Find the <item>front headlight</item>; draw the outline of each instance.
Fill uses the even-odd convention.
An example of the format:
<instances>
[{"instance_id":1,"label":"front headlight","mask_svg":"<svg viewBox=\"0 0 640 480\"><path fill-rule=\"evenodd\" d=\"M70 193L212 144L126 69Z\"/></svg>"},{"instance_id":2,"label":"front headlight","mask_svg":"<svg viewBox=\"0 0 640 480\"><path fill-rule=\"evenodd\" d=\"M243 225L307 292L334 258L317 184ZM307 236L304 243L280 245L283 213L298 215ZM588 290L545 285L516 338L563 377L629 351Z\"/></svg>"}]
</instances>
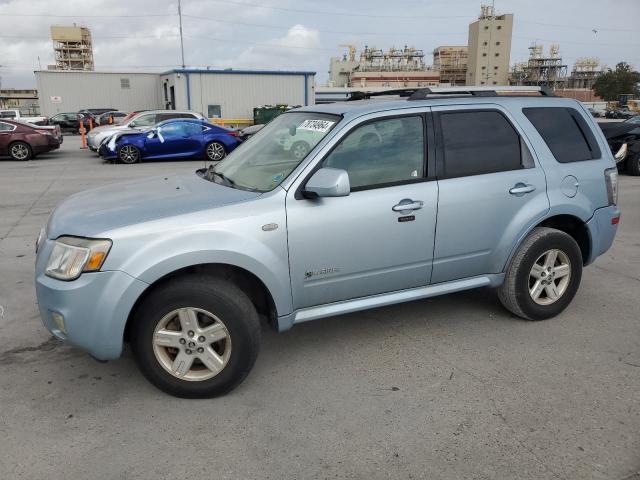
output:
<instances>
[{"instance_id":1,"label":"front headlight","mask_svg":"<svg viewBox=\"0 0 640 480\"><path fill-rule=\"evenodd\" d=\"M112 244L111 240L105 239L93 239L65 236L57 239L49 258L45 273L46 275L57 279L69 281L77 278L84 272L91 272L98 271L101 267L108 254Z\"/></svg>"}]
</instances>

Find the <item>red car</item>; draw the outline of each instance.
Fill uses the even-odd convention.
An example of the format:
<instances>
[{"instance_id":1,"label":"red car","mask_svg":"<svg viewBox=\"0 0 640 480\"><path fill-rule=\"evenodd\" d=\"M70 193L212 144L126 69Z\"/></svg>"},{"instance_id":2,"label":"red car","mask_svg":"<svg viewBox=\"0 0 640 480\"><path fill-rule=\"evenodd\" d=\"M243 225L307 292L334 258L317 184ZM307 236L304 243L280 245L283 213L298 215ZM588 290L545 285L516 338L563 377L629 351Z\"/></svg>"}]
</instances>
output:
<instances>
[{"instance_id":1,"label":"red car","mask_svg":"<svg viewBox=\"0 0 640 480\"><path fill-rule=\"evenodd\" d=\"M39 154L59 148L63 140L59 126L41 126L33 125L22 122L4 119L0 119L0 156L8 155L15 160L29 160Z\"/></svg>"}]
</instances>

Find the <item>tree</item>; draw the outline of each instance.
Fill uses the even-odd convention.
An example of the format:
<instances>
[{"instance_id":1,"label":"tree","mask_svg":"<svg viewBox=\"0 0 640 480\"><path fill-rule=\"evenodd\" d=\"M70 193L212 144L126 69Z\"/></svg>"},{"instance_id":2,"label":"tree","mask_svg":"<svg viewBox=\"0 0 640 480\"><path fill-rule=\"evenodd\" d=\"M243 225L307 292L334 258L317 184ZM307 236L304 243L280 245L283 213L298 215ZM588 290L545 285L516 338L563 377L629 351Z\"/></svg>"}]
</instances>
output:
<instances>
[{"instance_id":1,"label":"tree","mask_svg":"<svg viewBox=\"0 0 640 480\"><path fill-rule=\"evenodd\" d=\"M631 66L625 62L621 62L616 65L615 70L610 70L599 76L594 84L594 90L597 95L607 101L617 101L620 94L628 93L639 94L638 85L640 82L640 73L633 70Z\"/></svg>"}]
</instances>

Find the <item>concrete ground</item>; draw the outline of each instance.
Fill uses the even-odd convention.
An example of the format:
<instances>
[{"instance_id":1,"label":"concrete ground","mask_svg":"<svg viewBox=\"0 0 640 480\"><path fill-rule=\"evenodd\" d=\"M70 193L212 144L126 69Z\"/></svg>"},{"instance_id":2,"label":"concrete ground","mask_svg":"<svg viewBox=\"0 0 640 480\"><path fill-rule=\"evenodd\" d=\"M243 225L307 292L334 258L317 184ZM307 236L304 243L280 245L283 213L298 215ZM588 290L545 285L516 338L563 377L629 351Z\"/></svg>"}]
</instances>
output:
<instances>
[{"instance_id":1,"label":"concrete ground","mask_svg":"<svg viewBox=\"0 0 640 480\"><path fill-rule=\"evenodd\" d=\"M232 478L309 478L640 479L640 178L621 176L620 203L624 214L614 248L585 270L581 288L571 306L559 318L537 323L522 321L504 311L492 290L477 290L303 324L281 335L265 331L261 353L253 372L240 387L224 398L194 401L175 399L156 390L140 375L128 351L121 360L100 364L81 352L56 342L40 324L33 284L34 240L54 205L73 192L128 178L195 170L203 162L162 162L130 166L104 164L88 151L79 150L78 137L66 137L63 149L24 163L0 160L0 479L97 479Z\"/></svg>"}]
</instances>

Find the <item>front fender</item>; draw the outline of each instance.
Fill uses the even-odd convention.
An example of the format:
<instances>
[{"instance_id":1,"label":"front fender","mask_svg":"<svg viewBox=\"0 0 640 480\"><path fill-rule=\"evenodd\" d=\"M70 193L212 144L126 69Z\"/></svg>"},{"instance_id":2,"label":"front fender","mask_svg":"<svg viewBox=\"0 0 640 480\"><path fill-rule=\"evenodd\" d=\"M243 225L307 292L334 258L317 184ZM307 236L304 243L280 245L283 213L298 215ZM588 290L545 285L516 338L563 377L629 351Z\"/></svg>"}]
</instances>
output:
<instances>
[{"instance_id":1,"label":"front fender","mask_svg":"<svg viewBox=\"0 0 640 480\"><path fill-rule=\"evenodd\" d=\"M205 264L223 264L235 266L248 271L261 280L269 291L274 301L279 316L292 312L292 304L288 262L286 217L279 194L252 204L251 213L239 214L242 210L236 205L201 211L176 217L147 222L105 233L104 237L113 239L113 246L105 264L105 269L122 271L146 283L152 284L166 275L187 267ZM262 229L267 224L274 228Z\"/></svg>"}]
</instances>

